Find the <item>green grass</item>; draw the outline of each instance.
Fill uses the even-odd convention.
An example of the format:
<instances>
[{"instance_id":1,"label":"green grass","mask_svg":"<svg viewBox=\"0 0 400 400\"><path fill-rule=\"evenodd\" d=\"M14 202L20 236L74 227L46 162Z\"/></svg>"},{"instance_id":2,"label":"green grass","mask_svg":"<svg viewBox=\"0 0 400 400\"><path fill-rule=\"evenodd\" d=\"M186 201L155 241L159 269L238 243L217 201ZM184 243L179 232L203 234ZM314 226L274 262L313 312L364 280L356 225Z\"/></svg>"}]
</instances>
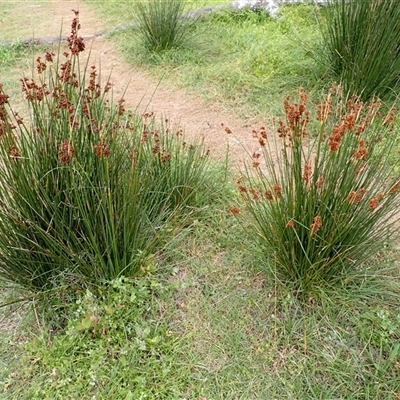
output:
<instances>
[{"instance_id":1,"label":"green grass","mask_svg":"<svg viewBox=\"0 0 400 400\"><path fill-rule=\"evenodd\" d=\"M193 350L187 355L187 362L198 365L193 374L200 383L192 385L189 398L203 397L214 399L254 399L285 398L289 399L392 398L391 390L398 393L400 386L396 381L396 371L399 366L395 358L389 362L387 357L396 353L398 314L396 307L397 297L382 299L377 292L374 296L372 281L339 292L318 302L312 298L305 304L300 304L289 291L256 272L259 261L257 254L249 254L250 245L235 233L237 226L234 218L218 219L218 230L204 226L193 236L187 250L187 263L181 267L177 277L185 292L179 295L176 328L193 339ZM386 322L380 325L378 312L385 314ZM243 269L252 266L253 273L249 273ZM388 369L380 376L386 364ZM371 329L371 319L376 325ZM370 297L368 301L365 297L368 292Z\"/></svg>"},{"instance_id":2,"label":"green grass","mask_svg":"<svg viewBox=\"0 0 400 400\"><path fill-rule=\"evenodd\" d=\"M300 302L289 289L261 272L263 256L242 233L240 224L228 209L236 204L236 189L228 185L224 190L229 194L224 202L210 202L200 218L195 220L171 255L160 263L153 273L137 280L115 281L107 286L91 287L89 291L76 293L61 285L58 289L58 299L36 298L15 314L5 314L0 324L0 398L5 400L46 399L146 399L187 400L318 399L400 399L399 312L399 249L388 244L369 264L369 268L353 282L319 298L310 297ZM259 16L240 14L234 19L223 14L204 20L198 29L221 38L221 42L203 43L199 49L187 48L184 52L164 54L163 58L145 60L142 53L133 58L132 32L115 34L120 46L131 51L127 58L153 69L157 77L174 71L179 85L198 92L231 110L256 114L275 113L282 101L282 93L294 92L301 81L312 87L317 94L324 82L313 81L314 64L306 46L299 45L298 37L314 43L315 26L308 7L284 7L284 18L274 22ZM130 21L124 3L118 0L95 4L106 8L108 21L122 23ZM9 302L15 295L12 289L3 288L0 302ZM0 69L9 80L15 66L14 61L9 69ZM33 57L20 58L17 64L31 62ZM21 326L17 316L25 317Z\"/></svg>"},{"instance_id":3,"label":"green grass","mask_svg":"<svg viewBox=\"0 0 400 400\"><path fill-rule=\"evenodd\" d=\"M314 297L301 304L291 292L258 272L259 256L239 234L236 219L227 212L214 210L214 221L199 222L174 259L159 268L155 275L137 280L116 281L111 286L96 289L96 294L84 292L73 295L60 288L60 303L37 309L39 324L31 325L25 336L25 344L11 347L2 341L2 347L14 361L8 361L8 376L3 372L2 386L7 384L7 390L2 394L4 399L46 399L69 398L92 399L124 398L169 399L269 399L395 399L400 392L398 347L400 323L398 308L398 284L393 271L385 270L394 280L360 279L354 286L341 289L317 301ZM387 249L385 253L386 262L394 261L398 254ZM133 298L138 307L129 306Z\"/></svg>"},{"instance_id":4,"label":"green grass","mask_svg":"<svg viewBox=\"0 0 400 400\"><path fill-rule=\"evenodd\" d=\"M0 45L0 63L3 67L13 65L21 60L27 52L23 44L17 42L17 43L4 44Z\"/></svg>"},{"instance_id":5,"label":"green grass","mask_svg":"<svg viewBox=\"0 0 400 400\"><path fill-rule=\"evenodd\" d=\"M75 296L60 288L59 296L63 298L64 304L53 302L39 308L36 313L47 318L38 317L36 328L32 326L29 334L30 340L20 346L24 350L12 373L3 380L3 398L24 399L64 399L69 398L90 399L97 398L102 399L175 398L182 390L186 372L179 365L178 337L165 328L164 322L159 321L157 302L169 289L153 279L135 280L122 278L113 281L106 287L97 288L95 295L90 290Z\"/></svg>"},{"instance_id":6,"label":"green grass","mask_svg":"<svg viewBox=\"0 0 400 400\"><path fill-rule=\"evenodd\" d=\"M302 85L317 95L323 85L330 85L330 82L319 81L320 68L315 61L314 53L318 47L318 25L313 6L302 5L294 7L282 7L280 19L271 20L266 13L254 13L246 11L235 12L219 11L200 19L194 28L192 43L179 51L167 51L157 55L152 55L142 51L133 27L111 35L113 39L128 61L134 64L142 66L155 76L177 86L199 93L205 98L225 109L240 113L241 116L270 115L280 107L280 100L285 94ZM122 15L114 8L96 3L99 15L111 18L115 15ZM211 37L216 40L207 40Z\"/></svg>"},{"instance_id":7,"label":"green grass","mask_svg":"<svg viewBox=\"0 0 400 400\"><path fill-rule=\"evenodd\" d=\"M44 10L48 10L47 5L51 2L48 0L40 0L40 2L33 2L29 0L12 1L2 0L0 2L0 14L1 40L22 40L33 36L37 37L40 36L40 30L42 25L46 25L50 18L55 18L50 11L42 11Z\"/></svg>"}]
</instances>

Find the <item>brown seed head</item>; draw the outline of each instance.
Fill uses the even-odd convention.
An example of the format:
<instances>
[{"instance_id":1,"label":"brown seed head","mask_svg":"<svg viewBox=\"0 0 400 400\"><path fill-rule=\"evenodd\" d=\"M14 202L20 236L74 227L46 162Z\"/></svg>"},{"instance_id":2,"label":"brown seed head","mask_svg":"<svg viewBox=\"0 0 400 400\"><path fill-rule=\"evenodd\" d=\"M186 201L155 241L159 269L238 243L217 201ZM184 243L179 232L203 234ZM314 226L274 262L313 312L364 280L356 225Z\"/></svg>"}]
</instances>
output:
<instances>
[{"instance_id":1,"label":"brown seed head","mask_svg":"<svg viewBox=\"0 0 400 400\"><path fill-rule=\"evenodd\" d=\"M288 228L293 228L295 226L295 222L293 220L289 220L285 227Z\"/></svg>"},{"instance_id":2,"label":"brown seed head","mask_svg":"<svg viewBox=\"0 0 400 400\"><path fill-rule=\"evenodd\" d=\"M102 141L98 144L93 146L93 148L97 157L100 159L104 157L106 157L110 155L110 151L107 147L107 144L103 141Z\"/></svg>"},{"instance_id":3,"label":"brown seed head","mask_svg":"<svg viewBox=\"0 0 400 400\"><path fill-rule=\"evenodd\" d=\"M70 144L68 140L64 140L61 144L59 148L58 156L61 163L63 164L67 164L73 158L75 154L75 150L73 146Z\"/></svg>"},{"instance_id":4,"label":"brown seed head","mask_svg":"<svg viewBox=\"0 0 400 400\"><path fill-rule=\"evenodd\" d=\"M0 93L0 107L3 106L8 103L9 96L1 92ZM0 89L1 91L1 86Z\"/></svg>"},{"instance_id":5,"label":"brown seed head","mask_svg":"<svg viewBox=\"0 0 400 400\"><path fill-rule=\"evenodd\" d=\"M258 191L256 189L252 188L251 189L250 187L249 192L252 196L253 200L259 200L260 196Z\"/></svg>"},{"instance_id":6,"label":"brown seed head","mask_svg":"<svg viewBox=\"0 0 400 400\"><path fill-rule=\"evenodd\" d=\"M369 203L370 208L374 209L378 207L379 205L379 200L376 198L372 198Z\"/></svg>"},{"instance_id":7,"label":"brown seed head","mask_svg":"<svg viewBox=\"0 0 400 400\"><path fill-rule=\"evenodd\" d=\"M305 162L304 167L303 175L302 177L304 181L308 182L310 178L312 173L312 169L310 164L306 163Z\"/></svg>"},{"instance_id":8,"label":"brown seed head","mask_svg":"<svg viewBox=\"0 0 400 400\"><path fill-rule=\"evenodd\" d=\"M271 190L267 190L264 194L265 198L268 200L272 201L274 199L273 194Z\"/></svg>"},{"instance_id":9,"label":"brown seed head","mask_svg":"<svg viewBox=\"0 0 400 400\"><path fill-rule=\"evenodd\" d=\"M53 52L49 52L48 50L45 54L45 58L47 62L53 62L53 58L55 55L55 53Z\"/></svg>"},{"instance_id":10,"label":"brown seed head","mask_svg":"<svg viewBox=\"0 0 400 400\"><path fill-rule=\"evenodd\" d=\"M273 187L273 189L277 197L280 198L282 194L282 187L280 185L276 184L274 184Z\"/></svg>"},{"instance_id":11,"label":"brown seed head","mask_svg":"<svg viewBox=\"0 0 400 400\"><path fill-rule=\"evenodd\" d=\"M366 191L366 190L362 188L356 191L351 191L348 196L348 201L351 203L357 203L361 201Z\"/></svg>"},{"instance_id":12,"label":"brown seed head","mask_svg":"<svg viewBox=\"0 0 400 400\"><path fill-rule=\"evenodd\" d=\"M47 67L46 63L42 62L41 57L36 58L37 64L36 68L39 75L40 74L47 69Z\"/></svg>"},{"instance_id":13,"label":"brown seed head","mask_svg":"<svg viewBox=\"0 0 400 400\"><path fill-rule=\"evenodd\" d=\"M311 231L311 235L317 232L322 227L322 223L321 218L320 216L315 216L313 222L310 227Z\"/></svg>"},{"instance_id":14,"label":"brown seed head","mask_svg":"<svg viewBox=\"0 0 400 400\"><path fill-rule=\"evenodd\" d=\"M389 191L389 194L394 194L399 190L400 186L400 181L398 182L394 185L392 187Z\"/></svg>"},{"instance_id":15,"label":"brown seed head","mask_svg":"<svg viewBox=\"0 0 400 400\"><path fill-rule=\"evenodd\" d=\"M7 150L8 155L9 154L11 158L16 158L20 157L20 154L16 146L14 145L10 146Z\"/></svg>"},{"instance_id":16,"label":"brown seed head","mask_svg":"<svg viewBox=\"0 0 400 400\"><path fill-rule=\"evenodd\" d=\"M232 214L236 215L240 213L240 211L238 207L232 206L234 207L230 207L229 210Z\"/></svg>"},{"instance_id":17,"label":"brown seed head","mask_svg":"<svg viewBox=\"0 0 400 400\"><path fill-rule=\"evenodd\" d=\"M392 106L387 114L383 120L382 124L384 125L382 126L389 126L392 131L394 128L394 123L396 119L396 107L394 106Z\"/></svg>"}]
</instances>

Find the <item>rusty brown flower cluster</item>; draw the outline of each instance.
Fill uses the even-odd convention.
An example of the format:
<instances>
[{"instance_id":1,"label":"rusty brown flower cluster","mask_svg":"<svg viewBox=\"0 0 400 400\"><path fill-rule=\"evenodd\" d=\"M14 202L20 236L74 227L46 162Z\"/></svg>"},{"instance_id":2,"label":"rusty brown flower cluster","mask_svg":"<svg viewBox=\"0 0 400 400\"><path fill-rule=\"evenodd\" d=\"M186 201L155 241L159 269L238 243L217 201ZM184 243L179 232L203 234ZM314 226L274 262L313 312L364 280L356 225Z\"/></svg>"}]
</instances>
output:
<instances>
[{"instance_id":1,"label":"rusty brown flower cluster","mask_svg":"<svg viewBox=\"0 0 400 400\"><path fill-rule=\"evenodd\" d=\"M390 131L393 131L394 129L394 123L396 120L396 106L392 106L383 120L382 125L384 126L388 126L390 127Z\"/></svg>"},{"instance_id":2,"label":"rusty brown flower cluster","mask_svg":"<svg viewBox=\"0 0 400 400\"><path fill-rule=\"evenodd\" d=\"M339 150L342 139L347 132L353 133L355 136L359 136L369 127L379 114L381 105L380 101L372 102L366 107L364 103L356 96L351 96L353 97L346 102L346 112L341 118L339 123L334 125L332 133L329 137L328 142L331 153ZM318 105L317 120L325 123L327 119L332 112L331 95L329 94L324 103ZM362 160L365 159L368 152L365 142L360 141L360 147L355 152L355 157ZM385 124L390 124L394 118L394 110L388 114Z\"/></svg>"},{"instance_id":3,"label":"rusty brown flower cluster","mask_svg":"<svg viewBox=\"0 0 400 400\"><path fill-rule=\"evenodd\" d=\"M306 132L307 126L310 120L310 114L307 105L308 95L304 92L303 88L300 88L299 93L299 103L290 103L290 96L287 96L283 103L284 108L286 117L286 123L290 133L292 134L297 130L301 136L305 136ZM283 132L278 132L283 136L289 132L283 128Z\"/></svg>"},{"instance_id":4,"label":"rusty brown flower cluster","mask_svg":"<svg viewBox=\"0 0 400 400\"><path fill-rule=\"evenodd\" d=\"M47 88L47 85L44 83L40 85L37 84L33 79L29 79L25 77L21 79L22 85L22 90L25 95L25 97L28 101L33 102L41 102L44 98L46 96L50 94L50 92Z\"/></svg>"},{"instance_id":5,"label":"rusty brown flower cluster","mask_svg":"<svg viewBox=\"0 0 400 400\"><path fill-rule=\"evenodd\" d=\"M96 68L97 67L93 65L90 67L91 69L89 76L89 82L86 88L85 89L86 94L85 99L88 103L93 98L95 99L101 96L101 89L100 85L96 80L96 79L98 75Z\"/></svg>"},{"instance_id":6,"label":"rusty brown flower cluster","mask_svg":"<svg viewBox=\"0 0 400 400\"><path fill-rule=\"evenodd\" d=\"M348 196L348 201L353 204L355 203L359 203L362 199L366 191L366 189L362 188L356 191L351 191Z\"/></svg>"},{"instance_id":7,"label":"rusty brown flower cluster","mask_svg":"<svg viewBox=\"0 0 400 400\"><path fill-rule=\"evenodd\" d=\"M240 209L238 207L234 206L233 206L229 208L229 210L232 214L236 215L240 213Z\"/></svg>"},{"instance_id":8,"label":"rusty brown flower cluster","mask_svg":"<svg viewBox=\"0 0 400 400\"><path fill-rule=\"evenodd\" d=\"M74 148L66 138L61 144L59 148L58 155L59 159L62 164L67 164L74 158L75 154L75 150Z\"/></svg>"},{"instance_id":9,"label":"rusty brown flower cluster","mask_svg":"<svg viewBox=\"0 0 400 400\"><path fill-rule=\"evenodd\" d=\"M389 194L394 194L398 192L400 188L400 181L398 182L394 185L393 185L389 191Z\"/></svg>"},{"instance_id":10,"label":"rusty brown flower cluster","mask_svg":"<svg viewBox=\"0 0 400 400\"><path fill-rule=\"evenodd\" d=\"M3 84L0 83L0 107L2 107L6 104L8 103L9 96L3 93L2 90Z\"/></svg>"},{"instance_id":11,"label":"rusty brown flower cluster","mask_svg":"<svg viewBox=\"0 0 400 400\"><path fill-rule=\"evenodd\" d=\"M21 155L16 146L17 145L11 145L7 150L7 152L10 156L12 158L17 158L21 156Z\"/></svg>"},{"instance_id":12,"label":"rusty brown flower cluster","mask_svg":"<svg viewBox=\"0 0 400 400\"><path fill-rule=\"evenodd\" d=\"M35 60L37 61L37 66L36 66L38 74L40 74L44 72L47 68L47 64L44 62L42 62L41 57L39 57Z\"/></svg>"},{"instance_id":13,"label":"rusty brown flower cluster","mask_svg":"<svg viewBox=\"0 0 400 400\"><path fill-rule=\"evenodd\" d=\"M93 148L97 157L97 158L101 159L104 157L108 157L110 154L110 150L111 149L107 148L107 144L103 141L100 141L98 144L93 146Z\"/></svg>"},{"instance_id":14,"label":"rusty brown flower cluster","mask_svg":"<svg viewBox=\"0 0 400 400\"><path fill-rule=\"evenodd\" d=\"M75 13L75 17L72 22L71 27L71 33L69 37L67 38L68 44L68 46L70 50L73 55L77 55L85 50L85 45L84 40L83 38L78 36L78 32L81 27L79 23L79 11L75 10L71 10Z\"/></svg>"},{"instance_id":15,"label":"rusty brown flower cluster","mask_svg":"<svg viewBox=\"0 0 400 400\"><path fill-rule=\"evenodd\" d=\"M313 222L310 227L310 234L312 235L320 230L322 226L322 221L320 216L315 216L313 220Z\"/></svg>"},{"instance_id":16,"label":"rusty brown flower cluster","mask_svg":"<svg viewBox=\"0 0 400 400\"><path fill-rule=\"evenodd\" d=\"M265 200L272 201L276 199L280 199L282 196L282 190L283 192L282 186L281 186L278 184L274 184L272 187L272 189L267 189L264 193Z\"/></svg>"},{"instance_id":17,"label":"rusty brown flower cluster","mask_svg":"<svg viewBox=\"0 0 400 400\"><path fill-rule=\"evenodd\" d=\"M294 228L295 224L294 220L292 219L288 221L285 227L288 228Z\"/></svg>"},{"instance_id":18,"label":"rusty brown flower cluster","mask_svg":"<svg viewBox=\"0 0 400 400\"><path fill-rule=\"evenodd\" d=\"M323 176L319 176L316 182L316 187L319 189L321 189L325 181L324 177Z\"/></svg>"},{"instance_id":19,"label":"rusty brown flower cluster","mask_svg":"<svg viewBox=\"0 0 400 400\"><path fill-rule=\"evenodd\" d=\"M71 59L69 59L70 54L68 52L64 52L63 55L66 59L66 61L60 65L60 70L58 75L58 79L59 79L61 83L71 83L74 87L78 87L79 83L75 72L72 72L72 63Z\"/></svg>"},{"instance_id":20,"label":"rusty brown flower cluster","mask_svg":"<svg viewBox=\"0 0 400 400\"><path fill-rule=\"evenodd\" d=\"M7 128L9 125L8 121L7 112L5 106L8 102L9 96L4 93L2 89L3 86L0 82L0 137L4 136L6 134Z\"/></svg>"},{"instance_id":21,"label":"rusty brown flower cluster","mask_svg":"<svg viewBox=\"0 0 400 400\"><path fill-rule=\"evenodd\" d=\"M359 143L359 147L355 150L353 152L355 158L359 160L365 160L366 157L368 153L368 150L366 146L366 142L364 140L360 140Z\"/></svg>"},{"instance_id":22,"label":"rusty brown flower cluster","mask_svg":"<svg viewBox=\"0 0 400 400\"><path fill-rule=\"evenodd\" d=\"M304 167L302 179L307 182L309 182L310 179L312 174L312 168L310 164L305 162Z\"/></svg>"},{"instance_id":23,"label":"rusty brown flower cluster","mask_svg":"<svg viewBox=\"0 0 400 400\"><path fill-rule=\"evenodd\" d=\"M253 160L253 166L254 168L258 168L260 165L260 161L261 153L257 151L255 152L254 152L252 156Z\"/></svg>"}]
</instances>

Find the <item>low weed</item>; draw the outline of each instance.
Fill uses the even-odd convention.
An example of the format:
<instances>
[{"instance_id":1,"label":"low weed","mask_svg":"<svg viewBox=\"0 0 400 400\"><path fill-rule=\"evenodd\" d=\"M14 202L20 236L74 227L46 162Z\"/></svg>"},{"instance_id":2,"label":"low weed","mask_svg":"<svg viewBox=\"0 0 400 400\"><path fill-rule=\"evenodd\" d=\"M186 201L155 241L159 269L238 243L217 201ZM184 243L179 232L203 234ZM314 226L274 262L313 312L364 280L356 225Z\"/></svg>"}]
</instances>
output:
<instances>
[{"instance_id":1,"label":"low weed","mask_svg":"<svg viewBox=\"0 0 400 400\"><path fill-rule=\"evenodd\" d=\"M244 202L244 208L251 214L252 226L247 233L254 235L264 253L265 261L280 278L293 285L300 292L312 292L316 287L334 285L335 281L349 278L351 274L364 268L364 263L383 248L386 242L396 231L398 216L400 177L398 169L388 156L398 151L393 122L395 118L394 109L390 109L386 116L380 116L381 103L377 101L366 104L354 96L346 102L341 95L341 88L332 88L323 103L318 106L314 116L308 109L306 92L300 91L299 102L292 102L288 96L284 102L286 120L279 122L276 134L268 135L264 128L254 132L261 149L253 154L253 163L238 182L238 187Z\"/></svg>"}]
</instances>

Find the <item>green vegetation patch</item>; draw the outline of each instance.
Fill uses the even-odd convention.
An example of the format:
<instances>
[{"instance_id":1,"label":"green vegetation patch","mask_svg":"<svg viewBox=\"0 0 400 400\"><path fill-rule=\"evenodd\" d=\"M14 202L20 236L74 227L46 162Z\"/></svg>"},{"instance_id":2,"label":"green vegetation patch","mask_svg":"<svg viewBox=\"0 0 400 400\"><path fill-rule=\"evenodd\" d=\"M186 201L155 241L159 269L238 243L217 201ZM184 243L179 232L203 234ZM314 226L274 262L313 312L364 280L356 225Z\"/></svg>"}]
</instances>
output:
<instances>
[{"instance_id":1,"label":"green vegetation patch","mask_svg":"<svg viewBox=\"0 0 400 400\"><path fill-rule=\"evenodd\" d=\"M60 308L54 315L55 322L49 321L36 332L31 332L29 341L24 345L22 358L13 364L14 369L3 383L2 391L4 398L23 399L64 399L68 398L91 399L171 399L178 398L186 383L187 371L179 361L179 339L158 319L162 316L157 314L157 300L167 289L154 279L141 279L137 280L121 278L110 282L107 286L97 287L96 294L88 290L77 295L75 301L65 305L64 314ZM41 308L48 316L52 314L51 307L56 307L54 302L47 310ZM65 320L64 326L60 328L56 323L61 321L60 316Z\"/></svg>"},{"instance_id":2,"label":"green vegetation patch","mask_svg":"<svg viewBox=\"0 0 400 400\"><path fill-rule=\"evenodd\" d=\"M15 64L25 57L29 51L22 43L17 42L13 43L11 42L7 44L0 44L0 65L4 67L10 66Z\"/></svg>"},{"instance_id":3,"label":"green vegetation patch","mask_svg":"<svg viewBox=\"0 0 400 400\"><path fill-rule=\"evenodd\" d=\"M283 118L276 136L264 129L254 132L257 147L266 150L266 140L281 140L277 151L284 162L278 165L273 153L255 152L237 190L226 178L228 171L209 168L205 148L186 144L180 133L154 123L151 115L136 116L125 109L123 101L112 103L99 83L98 70L87 66L85 75L77 65L82 43L74 30L68 56L56 63L51 52L35 63L36 75L24 81L23 91L33 111L34 121L25 125L9 106L8 94L0 92L3 167L0 178L4 190L1 204L0 269L33 291L46 287L48 292L26 294L23 325L6 316L0 323L6 332L0 339L0 392L3 399L123 399L208 399L400 399L399 250L386 234L399 198L397 139L394 108L387 113L378 103L365 104L355 98L333 104L328 96L318 109L316 121L311 121L304 90L297 102L286 98ZM152 69L156 76L173 76L179 85L200 91L204 96L237 111L259 114L276 113L284 94L293 93L301 83L317 92L325 85L312 55L318 39L311 6L282 7L280 19L272 20L264 13L219 12L200 20L193 30L199 38L177 50L152 53L143 51L132 27L113 36L130 60ZM120 22L130 22L129 4L113 1L96 4ZM2 281L2 303L11 303L14 294ZM167 130L172 134L174 146L164 134ZM270 169L266 176L263 155ZM15 61L3 55L4 63ZM136 231L138 241L129 240ZM171 240L158 242L166 234Z\"/></svg>"},{"instance_id":4,"label":"green vegetation patch","mask_svg":"<svg viewBox=\"0 0 400 400\"><path fill-rule=\"evenodd\" d=\"M134 27L114 33L112 37L130 62L144 66L157 77L172 81L179 86L200 92L204 97L229 109L233 109L244 115L269 114L278 108L278 99L282 97L283 93L292 92L295 87L302 86L310 89L315 86L315 93L325 84L317 79L321 68L315 61L314 53L318 46L318 23L314 13L319 11L310 5L281 7L280 17L272 20L266 12L238 11L221 10L212 12L200 18L190 32L191 40L178 50L173 50L151 53L144 51Z\"/></svg>"}]
</instances>

